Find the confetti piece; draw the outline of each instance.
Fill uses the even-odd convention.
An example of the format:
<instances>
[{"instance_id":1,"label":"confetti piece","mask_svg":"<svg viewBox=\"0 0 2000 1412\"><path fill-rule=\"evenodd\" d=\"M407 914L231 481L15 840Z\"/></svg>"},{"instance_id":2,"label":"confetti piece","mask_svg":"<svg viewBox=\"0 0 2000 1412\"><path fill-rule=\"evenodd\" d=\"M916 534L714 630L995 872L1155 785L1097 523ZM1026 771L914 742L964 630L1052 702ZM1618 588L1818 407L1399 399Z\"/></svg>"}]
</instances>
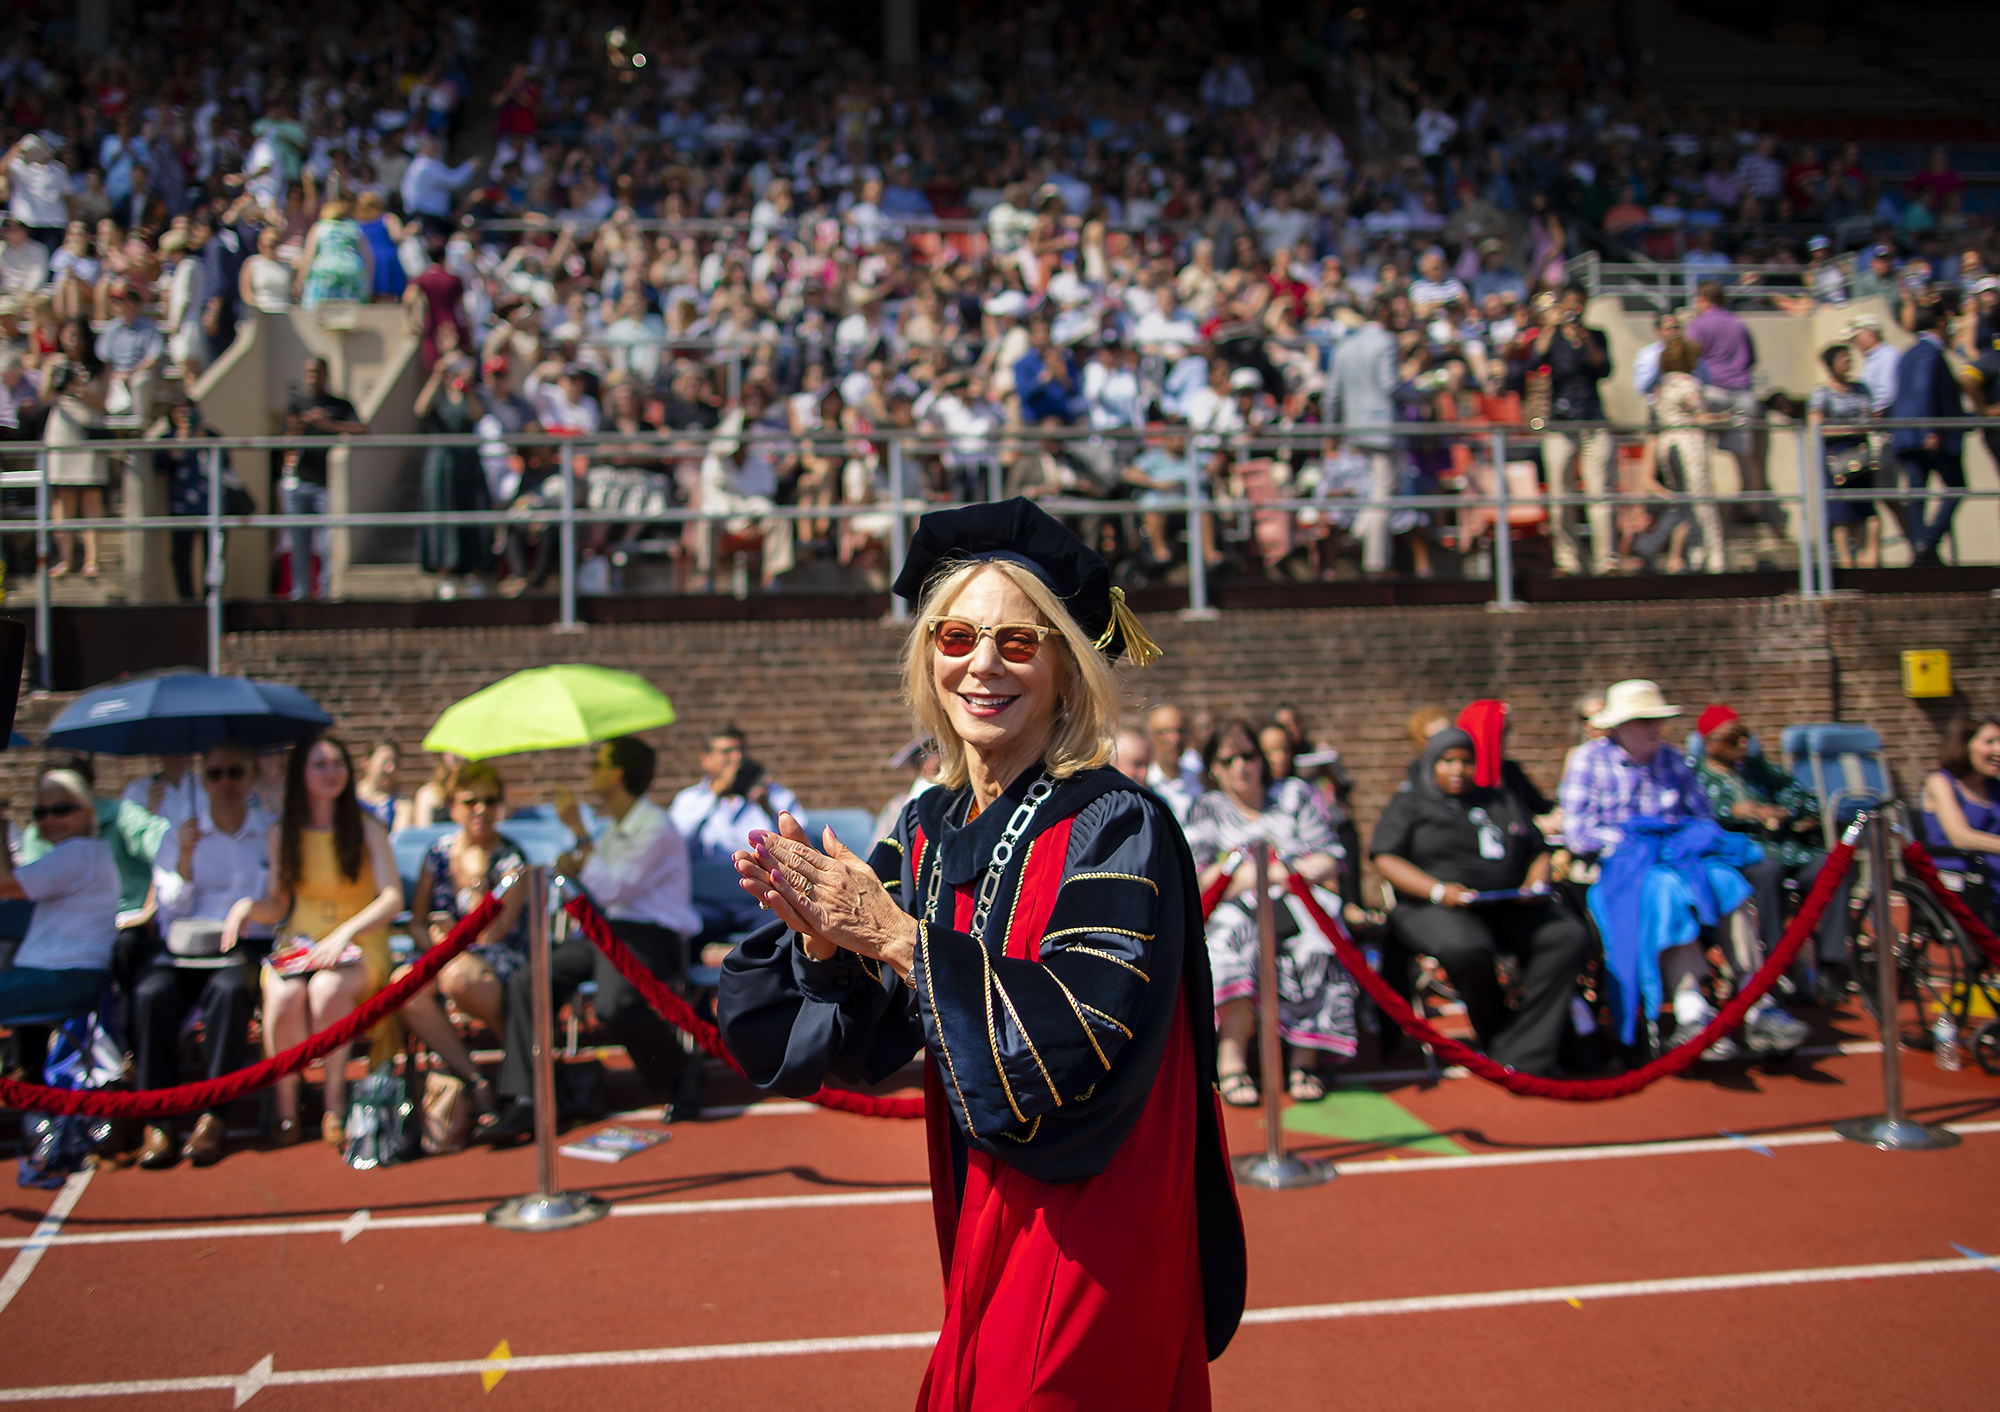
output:
<instances>
[{"instance_id":1,"label":"confetti piece","mask_svg":"<svg viewBox=\"0 0 2000 1412\"><path fill-rule=\"evenodd\" d=\"M1719 1130L1721 1136L1746 1149L1768 1158L1775 1158L1775 1153L1767 1146L1749 1139L1738 1133L1727 1130Z\"/></svg>"},{"instance_id":2,"label":"confetti piece","mask_svg":"<svg viewBox=\"0 0 2000 1412\"><path fill-rule=\"evenodd\" d=\"M505 1366L480 1373L483 1390L490 1393L506 1374ZM511 1359L511 1351L508 1341L503 1338L487 1356L487 1361L504 1364Z\"/></svg>"},{"instance_id":3,"label":"confetti piece","mask_svg":"<svg viewBox=\"0 0 2000 1412\"><path fill-rule=\"evenodd\" d=\"M1573 1297L1569 1297L1564 1301L1577 1310L1581 1310L1583 1306L1579 1300Z\"/></svg>"}]
</instances>

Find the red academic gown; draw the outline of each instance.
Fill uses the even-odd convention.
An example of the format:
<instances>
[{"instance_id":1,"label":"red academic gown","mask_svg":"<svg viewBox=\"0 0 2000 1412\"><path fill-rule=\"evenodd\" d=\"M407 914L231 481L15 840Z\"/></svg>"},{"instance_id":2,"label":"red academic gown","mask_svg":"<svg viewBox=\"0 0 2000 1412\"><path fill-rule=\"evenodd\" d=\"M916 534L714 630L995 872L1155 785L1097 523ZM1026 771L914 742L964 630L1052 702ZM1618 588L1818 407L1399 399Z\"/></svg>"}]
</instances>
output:
<instances>
[{"instance_id":1,"label":"red academic gown","mask_svg":"<svg viewBox=\"0 0 2000 1412\"><path fill-rule=\"evenodd\" d=\"M1183 994L1174 1011L1172 1034L1146 1107L1105 1171L1081 1181L1045 1184L982 1151L969 1151L963 1201L955 1199L948 1105L934 1066L926 1069L932 1187L946 1290L945 1321L918 1399L918 1412L983 1412L988 1409L1192 1412L1210 1407L1200 1261L1192 1182L1160 1179L1160 1173L1190 1171L1194 1163L1196 1074ZM1068 826L1065 820L1029 860L1009 931L1006 955L1034 961L1060 883ZM956 889L956 928L969 928L975 903L973 888Z\"/></svg>"}]
</instances>

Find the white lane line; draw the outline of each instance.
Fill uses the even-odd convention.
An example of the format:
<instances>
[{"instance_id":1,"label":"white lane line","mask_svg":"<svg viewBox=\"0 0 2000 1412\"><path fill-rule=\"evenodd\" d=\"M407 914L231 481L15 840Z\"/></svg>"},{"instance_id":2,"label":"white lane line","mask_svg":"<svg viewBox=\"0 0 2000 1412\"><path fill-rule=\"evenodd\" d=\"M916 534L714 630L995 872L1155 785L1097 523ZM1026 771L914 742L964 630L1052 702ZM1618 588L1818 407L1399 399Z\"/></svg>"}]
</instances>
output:
<instances>
[{"instance_id":1,"label":"white lane line","mask_svg":"<svg viewBox=\"0 0 2000 1412\"><path fill-rule=\"evenodd\" d=\"M1915 1277L2000 1269L2000 1256L1975 1259L1955 1258L1589 1284L1267 1308L1245 1312L1245 1325L1264 1325L1694 1293ZM0 1389L0 1403L130 1395L155 1396L179 1392L232 1391L239 1407L264 1386L274 1388L477 1375L493 1371L490 1358L277 1371L268 1355L244 1375L220 1375ZM931 1332L820 1338L541 1355L513 1355L507 1362L508 1373L926 1349L933 1347L938 1334Z\"/></svg>"},{"instance_id":2,"label":"white lane line","mask_svg":"<svg viewBox=\"0 0 2000 1412\"><path fill-rule=\"evenodd\" d=\"M1520 1166L1744 1150L1746 1142L1771 1148L1828 1145L1846 1141L1830 1129L1801 1132L1650 1143L1622 1144L1527 1151L1412 1158L1379 1158L1335 1163L1339 1175L1372 1175L1487 1167ZM1946 1125L1961 1136L2000 1133L2000 1121Z\"/></svg>"},{"instance_id":3,"label":"white lane line","mask_svg":"<svg viewBox=\"0 0 2000 1412\"><path fill-rule=\"evenodd\" d=\"M2000 1256L1975 1260L1957 1258L1591 1284L1285 1307L1246 1311L1243 1324L1269 1324L1504 1307L1524 1305L1884 1279L2000 1269Z\"/></svg>"},{"instance_id":4,"label":"white lane line","mask_svg":"<svg viewBox=\"0 0 2000 1412\"><path fill-rule=\"evenodd\" d=\"M345 1218L218 1225L197 1225L44 1235L39 1228L34 1236L0 1240L0 1249L45 1245L99 1245L336 1233L344 1244L364 1232L480 1226L486 1222L483 1210L410 1216L375 1216L364 1208ZM631 1203L613 1207L612 1216L674 1216L925 1203L932 1199L928 1186L832 1194Z\"/></svg>"},{"instance_id":5,"label":"white lane line","mask_svg":"<svg viewBox=\"0 0 2000 1412\"><path fill-rule=\"evenodd\" d=\"M1652 1143L1640 1143L1435 1157L1358 1159L1335 1164L1342 1176L1387 1175L1472 1168L1522 1166L1744 1150L1746 1140L1771 1148L1829 1145L1844 1141L1830 1129L1803 1132ZM484 1211L377 1217L365 1210L340 1218L55 1233L0 1239L0 1250L23 1249L31 1245L101 1245L334 1233L345 1243L363 1232L483 1226ZM631 1203L612 1207L612 1216L675 1216L928 1203L932 1196L927 1186L832 1194ZM2000 1133L2000 1121L1947 1125L1962 1136Z\"/></svg>"},{"instance_id":6,"label":"white lane line","mask_svg":"<svg viewBox=\"0 0 2000 1412\"><path fill-rule=\"evenodd\" d=\"M19 1251L4 1275L0 1277L0 1311L4 1311L26 1282L51 1244L56 1242L63 1224L89 1184L95 1169L88 1167L68 1177L30 1237L7 1242Z\"/></svg>"}]
</instances>

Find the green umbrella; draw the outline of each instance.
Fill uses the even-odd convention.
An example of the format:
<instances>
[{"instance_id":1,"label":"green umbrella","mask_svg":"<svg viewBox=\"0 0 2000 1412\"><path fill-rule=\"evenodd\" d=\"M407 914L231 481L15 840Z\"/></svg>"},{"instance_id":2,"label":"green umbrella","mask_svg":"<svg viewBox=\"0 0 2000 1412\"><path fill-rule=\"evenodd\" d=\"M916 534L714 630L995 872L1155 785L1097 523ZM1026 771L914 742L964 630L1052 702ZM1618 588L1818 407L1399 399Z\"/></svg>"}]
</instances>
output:
<instances>
[{"instance_id":1,"label":"green umbrella","mask_svg":"<svg viewBox=\"0 0 2000 1412\"><path fill-rule=\"evenodd\" d=\"M479 759L530 751L580 746L671 724L676 715L667 697L644 679L632 673L586 664L563 664L520 671L450 706L422 742L425 750Z\"/></svg>"}]
</instances>

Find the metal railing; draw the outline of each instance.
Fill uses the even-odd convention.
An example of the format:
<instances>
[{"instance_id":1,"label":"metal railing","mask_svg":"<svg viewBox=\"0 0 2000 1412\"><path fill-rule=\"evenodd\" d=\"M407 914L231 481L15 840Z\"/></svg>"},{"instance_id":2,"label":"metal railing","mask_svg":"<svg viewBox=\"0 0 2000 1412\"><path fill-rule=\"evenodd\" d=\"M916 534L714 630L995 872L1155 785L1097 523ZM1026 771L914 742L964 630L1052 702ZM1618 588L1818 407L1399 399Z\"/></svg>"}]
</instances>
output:
<instances>
[{"instance_id":1,"label":"metal railing","mask_svg":"<svg viewBox=\"0 0 2000 1412\"><path fill-rule=\"evenodd\" d=\"M0 532L33 530L37 562L36 641L43 687L49 686L51 636L50 537L54 533L196 531L206 541L204 591L210 671L219 670L223 624L224 537L228 531L484 526L557 530L558 631L578 629L578 530L591 525L721 526L735 520L835 522L887 515L889 577L897 574L914 518L942 504L910 485L911 458L953 458L961 475L983 473L989 500L1003 495L1007 461L1051 447L1132 447L1179 441L1194 470L1183 493L1149 492L1144 499L1046 495L1040 502L1053 514L1072 518L1154 513L1188 516L1185 561L1190 615L1211 614L1207 559L1197 521L1235 517L1245 528L1258 513L1392 515L1396 511L1491 510L1493 608L1519 610L1509 510L1529 502L1511 493L1505 469L1516 446L1538 456L1545 439L1605 432L1628 444L1677 428L1600 422L1550 423L1539 429L1478 423L1305 424L1242 429L1039 427L998 429L983 438L911 427L797 434L767 429L508 436L508 451L552 451L559 494L554 504L479 511L439 510L223 515L224 453L354 449L487 449L495 443L475 435L260 437L102 441L58 450L111 457L197 449L204 453L209 507L205 514L54 519L47 476L50 448L15 444L0 455L35 455L36 470L0 472L0 489L34 492L34 520L0 521ZM668 461L696 460L737 444L832 457L879 457L888 482L883 498L860 503L739 505L707 510L684 505L644 513L579 505L592 450L630 456L637 447ZM2000 490L1915 491L1893 484L1858 490L1828 488L1823 473L1826 438L1903 430L1997 431L2000 418L1958 418L1774 427L1795 436L1799 486L1793 492L1627 493L1616 489L1615 451L1602 494L1540 485L1531 503L1553 515L1593 506L1667 508L1774 504L1796 516L1800 595L1811 599L1834 592L1834 566L1826 507L1831 502L1975 501L2000 499ZM1207 483L1218 456L1227 468L1260 458L1312 460L1322 445L1347 440L1406 449L1413 441L1452 440L1482 451L1495 489L1419 495L1228 495L1212 493ZM891 618L904 621L908 607L894 599Z\"/></svg>"}]
</instances>

